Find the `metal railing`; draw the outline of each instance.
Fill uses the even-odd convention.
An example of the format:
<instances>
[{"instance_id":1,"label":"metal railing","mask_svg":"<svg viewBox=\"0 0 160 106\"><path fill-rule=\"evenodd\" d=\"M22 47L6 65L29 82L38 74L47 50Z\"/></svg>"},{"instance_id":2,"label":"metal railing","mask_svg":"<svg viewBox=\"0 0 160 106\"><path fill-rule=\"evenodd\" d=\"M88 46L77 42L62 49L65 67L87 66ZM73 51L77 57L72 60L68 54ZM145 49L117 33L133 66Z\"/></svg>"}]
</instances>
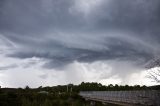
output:
<instances>
[{"instance_id":1,"label":"metal railing","mask_svg":"<svg viewBox=\"0 0 160 106\"><path fill-rule=\"evenodd\" d=\"M114 102L118 102L132 104L136 104L145 105L145 106L147 105L160 106L160 91L152 90L146 90L142 91L83 91L78 94L84 98L86 98L92 100L97 100L103 102L111 101Z\"/></svg>"}]
</instances>

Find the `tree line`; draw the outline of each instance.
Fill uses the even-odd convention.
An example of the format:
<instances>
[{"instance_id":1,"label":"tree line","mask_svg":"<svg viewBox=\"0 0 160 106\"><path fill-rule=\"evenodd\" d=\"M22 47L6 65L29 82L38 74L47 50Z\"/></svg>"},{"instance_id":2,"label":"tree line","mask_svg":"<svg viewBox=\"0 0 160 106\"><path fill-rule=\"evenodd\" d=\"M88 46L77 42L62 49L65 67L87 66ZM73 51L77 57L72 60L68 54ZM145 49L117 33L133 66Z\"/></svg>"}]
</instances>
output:
<instances>
[{"instance_id":1,"label":"tree line","mask_svg":"<svg viewBox=\"0 0 160 106\"><path fill-rule=\"evenodd\" d=\"M108 91L133 90L160 90L160 86L149 86L151 87L146 86L134 85L136 86L123 85L125 86L119 85L115 85L111 84L107 85L102 85L101 83L91 82L82 82L81 84L77 85L70 84L66 85L61 85L49 87L43 87L41 86L37 88L31 88L28 86L27 86L24 88L0 88L0 106L85 106L89 106L89 103L87 102L82 98L78 95L80 91ZM99 103L98 102L96 106L103 106L103 104Z\"/></svg>"}]
</instances>

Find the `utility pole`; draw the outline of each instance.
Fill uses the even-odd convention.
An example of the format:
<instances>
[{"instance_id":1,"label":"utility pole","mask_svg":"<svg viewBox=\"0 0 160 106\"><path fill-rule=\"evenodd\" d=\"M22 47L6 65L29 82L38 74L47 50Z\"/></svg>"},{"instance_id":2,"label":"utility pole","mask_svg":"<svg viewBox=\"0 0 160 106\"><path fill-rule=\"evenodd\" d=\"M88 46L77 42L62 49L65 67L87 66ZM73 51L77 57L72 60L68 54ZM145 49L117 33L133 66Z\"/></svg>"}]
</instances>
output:
<instances>
[{"instance_id":1,"label":"utility pole","mask_svg":"<svg viewBox=\"0 0 160 106\"><path fill-rule=\"evenodd\" d=\"M67 86L67 93L68 91L68 84Z\"/></svg>"},{"instance_id":2,"label":"utility pole","mask_svg":"<svg viewBox=\"0 0 160 106\"><path fill-rule=\"evenodd\" d=\"M72 88L71 86L70 92L72 92Z\"/></svg>"}]
</instances>

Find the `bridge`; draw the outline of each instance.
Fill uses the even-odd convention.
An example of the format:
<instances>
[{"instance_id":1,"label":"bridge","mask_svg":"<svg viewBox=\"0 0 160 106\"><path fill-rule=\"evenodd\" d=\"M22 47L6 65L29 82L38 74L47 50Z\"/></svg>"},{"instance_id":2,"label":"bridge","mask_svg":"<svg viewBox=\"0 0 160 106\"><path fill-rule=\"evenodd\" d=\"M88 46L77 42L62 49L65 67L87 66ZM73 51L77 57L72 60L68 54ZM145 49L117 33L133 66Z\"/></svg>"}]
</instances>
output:
<instances>
[{"instance_id":1,"label":"bridge","mask_svg":"<svg viewBox=\"0 0 160 106\"><path fill-rule=\"evenodd\" d=\"M144 90L140 91L82 91L78 94L87 100L93 101L91 102L98 101L104 103L109 103L125 106L160 106L160 91L152 90Z\"/></svg>"}]
</instances>

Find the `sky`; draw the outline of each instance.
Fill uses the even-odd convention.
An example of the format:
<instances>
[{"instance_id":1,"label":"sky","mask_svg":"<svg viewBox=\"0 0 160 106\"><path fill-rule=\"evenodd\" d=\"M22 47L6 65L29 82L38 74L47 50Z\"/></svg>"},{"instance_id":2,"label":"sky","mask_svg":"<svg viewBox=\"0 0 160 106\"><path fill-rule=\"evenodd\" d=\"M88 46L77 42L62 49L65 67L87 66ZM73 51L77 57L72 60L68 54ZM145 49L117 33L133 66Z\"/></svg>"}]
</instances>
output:
<instances>
[{"instance_id":1,"label":"sky","mask_svg":"<svg viewBox=\"0 0 160 106\"><path fill-rule=\"evenodd\" d=\"M160 0L0 0L0 79L0 85L3 87L24 87L27 85L31 87L60 85L72 83L75 84L79 84L83 81L88 82L98 82L105 85L110 84L116 84L123 85L127 84L132 85L138 84L143 85L154 85L156 83L147 78L148 71L145 67L148 62L155 58L159 57L160 51Z\"/></svg>"}]
</instances>

